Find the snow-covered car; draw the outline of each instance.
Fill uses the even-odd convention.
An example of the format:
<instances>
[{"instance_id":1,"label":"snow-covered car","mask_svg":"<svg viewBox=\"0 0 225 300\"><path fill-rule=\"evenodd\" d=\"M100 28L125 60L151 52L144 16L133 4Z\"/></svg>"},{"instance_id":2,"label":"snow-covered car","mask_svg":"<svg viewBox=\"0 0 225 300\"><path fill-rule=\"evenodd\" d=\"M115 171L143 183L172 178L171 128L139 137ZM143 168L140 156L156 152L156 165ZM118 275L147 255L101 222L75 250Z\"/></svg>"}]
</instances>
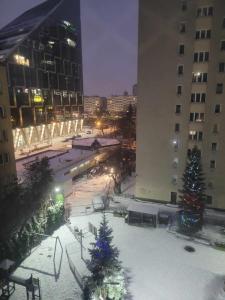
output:
<instances>
[{"instance_id":1,"label":"snow-covered car","mask_svg":"<svg viewBox=\"0 0 225 300\"><path fill-rule=\"evenodd\" d=\"M99 195L99 197L95 197L92 201L92 203L94 211L99 211L104 209L104 204L102 199Z\"/></svg>"}]
</instances>

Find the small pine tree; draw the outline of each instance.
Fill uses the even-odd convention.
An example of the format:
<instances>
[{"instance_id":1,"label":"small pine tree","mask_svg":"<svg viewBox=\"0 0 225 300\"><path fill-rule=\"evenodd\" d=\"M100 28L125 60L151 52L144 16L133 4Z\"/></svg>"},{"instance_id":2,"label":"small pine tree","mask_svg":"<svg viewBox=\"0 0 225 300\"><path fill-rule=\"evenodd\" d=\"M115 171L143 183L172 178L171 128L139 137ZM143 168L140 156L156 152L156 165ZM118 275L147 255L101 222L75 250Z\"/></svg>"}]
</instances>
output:
<instances>
[{"instance_id":1,"label":"small pine tree","mask_svg":"<svg viewBox=\"0 0 225 300\"><path fill-rule=\"evenodd\" d=\"M92 244L93 248L88 250L90 254L91 258L89 268L92 274L92 280L96 286L101 286L103 282L104 278L112 275L117 272L121 269L120 262L118 259L119 251L116 247L112 245L113 236L112 235L112 229L108 226L108 222L106 218L105 213L103 213L103 218L96 239L95 243Z\"/></svg>"},{"instance_id":2,"label":"small pine tree","mask_svg":"<svg viewBox=\"0 0 225 300\"><path fill-rule=\"evenodd\" d=\"M201 228L203 220L204 202L205 195L204 194L205 190L205 186L203 173L201 163L201 154L200 150L195 146L191 151L190 155L189 155L187 164L182 178L183 184L183 189L179 192L181 192L181 202L180 204L182 209L180 212L180 220L179 224L180 226L180 230L189 233L193 233L197 231Z\"/></svg>"}]
</instances>

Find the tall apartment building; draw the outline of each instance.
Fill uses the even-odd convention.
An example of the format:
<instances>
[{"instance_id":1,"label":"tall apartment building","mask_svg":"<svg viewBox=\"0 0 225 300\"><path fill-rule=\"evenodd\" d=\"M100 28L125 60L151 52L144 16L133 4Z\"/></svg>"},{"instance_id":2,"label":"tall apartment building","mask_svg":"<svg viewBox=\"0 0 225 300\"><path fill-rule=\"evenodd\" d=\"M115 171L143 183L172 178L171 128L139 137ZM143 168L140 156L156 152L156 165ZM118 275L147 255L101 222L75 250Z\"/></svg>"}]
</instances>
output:
<instances>
[{"instance_id":1,"label":"tall apartment building","mask_svg":"<svg viewBox=\"0 0 225 300\"><path fill-rule=\"evenodd\" d=\"M0 30L0 62L6 66L8 78L9 97L13 128L20 128L20 131L13 131L15 148L20 147L28 146L34 142L40 143L45 139L51 139L55 137L68 134L77 128L77 123L80 121L79 116L83 111L83 91L82 68L81 37L80 6L80 0L48 0L27 11Z\"/></svg>"},{"instance_id":2,"label":"tall apartment building","mask_svg":"<svg viewBox=\"0 0 225 300\"><path fill-rule=\"evenodd\" d=\"M121 95L119 96L112 96L107 98L107 109L109 113L113 115L117 115L121 113L125 112L130 104L134 107L136 107L137 99L138 98L132 95Z\"/></svg>"},{"instance_id":3,"label":"tall apartment building","mask_svg":"<svg viewBox=\"0 0 225 300\"><path fill-rule=\"evenodd\" d=\"M196 145L201 150L203 167L207 189L208 206L225 209L225 103L225 0L179 0L163 1L140 0L139 13L138 101L137 126L137 170L136 197L144 199L169 202L176 202L178 198L178 191L182 184L181 179L184 170L189 149Z\"/></svg>"},{"instance_id":4,"label":"tall apartment building","mask_svg":"<svg viewBox=\"0 0 225 300\"><path fill-rule=\"evenodd\" d=\"M98 96L84 96L84 112L89 115L97 115L95 114L99 111L104 111L106 109L105 106L106 99L102 97Z\"/></svg>"},{"instance_id":5,"label":"tall apartment building","mask_svg":"<svg viewBox=\"0 0 225 300\"><path fill-rule=\"evenodd\" d=\"M6 71L5 67L0 65L0 184L4 184L10 182L16 175L14 152L12 133L11 121L9 104L8 87L7 82Z\"/></svg>"}]
</instances>

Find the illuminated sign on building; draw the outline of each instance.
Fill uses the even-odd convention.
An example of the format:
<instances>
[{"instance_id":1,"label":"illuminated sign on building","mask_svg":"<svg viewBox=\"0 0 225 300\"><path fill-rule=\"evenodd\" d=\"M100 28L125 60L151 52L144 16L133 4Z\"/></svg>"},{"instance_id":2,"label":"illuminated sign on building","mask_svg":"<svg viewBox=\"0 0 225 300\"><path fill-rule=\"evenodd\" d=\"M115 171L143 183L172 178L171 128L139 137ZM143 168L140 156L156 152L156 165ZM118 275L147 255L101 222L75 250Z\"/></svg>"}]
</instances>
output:
<instances>
[{"instance_id":1,"label":"illuminated sign on building","mask_svg":"<svg viewBox=\"0 0 225 300\"><path fill-rule=\"evenodd\" d=\"M43 97L39 95L35 95L34 98L34 102L36 103L40 103L44 102L44 101Z\"/></svg>"},{"instance_id":2,"label":"illuminated sign on building","mask_svg":"<svg viewBox=\"0 0 225 300\"><path fill-rule=\"evenodd\" d=\"M30 62L29 59L28 59L23 56L16 54L14 56L16 63L22 65L26 66L30 66Z\"/></svg>"}]
</instances>

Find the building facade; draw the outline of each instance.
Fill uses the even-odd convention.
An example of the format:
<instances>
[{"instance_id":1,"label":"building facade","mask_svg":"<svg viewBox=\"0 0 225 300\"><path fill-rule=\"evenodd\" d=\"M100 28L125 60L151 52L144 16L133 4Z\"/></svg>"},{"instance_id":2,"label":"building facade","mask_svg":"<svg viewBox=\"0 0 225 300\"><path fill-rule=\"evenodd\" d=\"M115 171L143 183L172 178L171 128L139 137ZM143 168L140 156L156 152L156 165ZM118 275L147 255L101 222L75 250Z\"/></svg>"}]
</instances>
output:
<instances>
[{"instance_id":1,"label":"building facade","mask_svg":"<svg viewBox=\"0 0 225 300\"><path fill-rule=\"evenodd\" d=\"M138 98L132 95L123 95L121 96L112 96L107 98L107 111L112 115L118 115L124 112L126 112L130 104L135 108L136 108L137 99Z\"/></svg>"},{"instance_id":2,"label":"building facade","mask_svg":"<svg viewBox=\"0 0 225 300\"><path fill-rule=\"evenodd\" d=\"M5 67L0 66L0 184L7 184L16 177L16 171L14 153L11 120L10 113L9 100L7 80Z\"/></svg>"},{"instance_id":3,"label":"building facade","mask_svg":"<svg viewBox=\"0 0 225 300\"><path fill-rule=\"evenodd\" d=\"M103 105L104 107L103 101L104 101L102 97L96 96L85 96L84 99L84 112L90 116L93 116L97 114L98 112L103 110Z\"/></svg>"},{"instance_id":4,"label":"building facade","mask_svg":"<svg viewBox=\"0 0 225 300\"><path fill-rule=\"evenodd\" d=\"M225 209L225 142L224 138L225 128L224 91L225 85L225 2L221 0L174 0L168 1L160 0L156 1L140 0L139 13L139 43L138 66L138 96L137 121L137 167L136 196L143 199L170 202L175 203L178 199L179 189L182 185L181 179L186 163L188 151L196 145L201 150L203 167L207 189L207 206Z\"/></svg>"},{"instance_id":5,"label":"building facade","mask_svg":"<svg viewBox=\"0 0 225 300\"><path fill-rule=\"evenodd\" d=\"M10 105L12 120L13 128L25 128L25 127L77 119L83 111L83 92L82 69L81 36L80 9L80 0L49 0L29 10L4 27L0 32L0 59L1 63L5 64L7 70Z\"/></svg>"}]
</instances>

